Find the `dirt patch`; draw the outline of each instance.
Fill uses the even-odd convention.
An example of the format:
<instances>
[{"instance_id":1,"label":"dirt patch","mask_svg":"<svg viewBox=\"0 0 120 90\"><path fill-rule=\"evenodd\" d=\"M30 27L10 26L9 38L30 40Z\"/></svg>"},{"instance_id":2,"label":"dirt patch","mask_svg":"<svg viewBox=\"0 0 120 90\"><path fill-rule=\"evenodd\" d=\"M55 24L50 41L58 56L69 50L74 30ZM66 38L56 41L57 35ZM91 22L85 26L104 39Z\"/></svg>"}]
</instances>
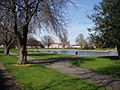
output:
<instances>
[{"instance_id":1,"label":"dirt patch","mask_svg":"<svg viewBox=\"0 0 120 90\"><path fill-rule=\"evenodd\" d=\"M24 66L22 67L28 66L32 66L34 64L20 64L22 65L18 64L14 64L14 66L18 66L20 67Z\"/></svg>"}]
</instances>

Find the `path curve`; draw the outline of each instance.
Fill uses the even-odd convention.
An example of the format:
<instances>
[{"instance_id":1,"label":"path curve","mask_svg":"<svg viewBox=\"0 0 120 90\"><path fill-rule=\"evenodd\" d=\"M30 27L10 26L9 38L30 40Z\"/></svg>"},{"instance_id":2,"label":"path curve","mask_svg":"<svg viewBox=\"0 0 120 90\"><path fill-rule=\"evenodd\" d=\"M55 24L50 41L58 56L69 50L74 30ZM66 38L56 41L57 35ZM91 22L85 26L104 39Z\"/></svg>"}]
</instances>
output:
<instances>
[{"instance_id":1,"label":"path curve","mask_svg":"<svg viewBox=\"0 0 120 90\"><path fill-rule=\"evenodd\" d=\"M116 77L116 78L109 75L107 75L96 73L87 69L82 68L74 66L67 62L69 60L65 60L65 57L63 60L57 59L50 60L48 59L30 58L29 58L30 60L37 63L42 64L46 67L54 69L58 71L66 74L69 75L85 80L86 80L97 85L101 87L102 86L111 88L109 89L112 90L120 90L120 78ZM76 57L71 57L74 58Z\"/></svg>"}]
</instances>

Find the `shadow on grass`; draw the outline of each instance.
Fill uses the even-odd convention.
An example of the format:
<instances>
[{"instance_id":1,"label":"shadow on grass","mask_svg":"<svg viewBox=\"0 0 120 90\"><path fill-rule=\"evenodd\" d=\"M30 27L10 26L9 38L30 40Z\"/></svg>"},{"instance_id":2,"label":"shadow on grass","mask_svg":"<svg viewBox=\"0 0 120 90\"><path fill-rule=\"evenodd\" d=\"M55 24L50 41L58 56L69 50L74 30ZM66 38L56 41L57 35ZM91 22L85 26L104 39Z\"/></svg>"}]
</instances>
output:
<instances>
[{"instance_id":1,"label":"shadow on grass","mask_svg":"<svg viewBox=\"0 0 120 90\"><path fill-rule=\"evenodd\" d=\"M0 50L0 53L4 53L4 52Z\"/></svg>"},{"instance_id":2,"label":"shadow on grass","mask_svg":"<svg viewBox=\"0 0 120 90\"><path fill-rule=\"evenodd\" d=\"M72 90L74 88L76 90L100 90L98 89L102 90L100 89L104 90L106 89L103 89L103 87L92 85L94 84L86 83L86 82L81 80L81 82L77 84L81 85L80 86L76 88L77 87L74 87L76 82L79 82L80 79L74 78L76 79L72 79L58 80L53 80L50 82L44 84L38 87L31 87L34 85L31 83L27 84L24 88L24 90L29 90L27 89L34 90Z\"/></svg>"},{"instance_id":3,"label":"shadow on grass","mask_svg":"<svg viewBox=\"0 0 120 90\"><path fill-rule=\"evenodd\" d=\"M46 56L50 56L55 55L55 54L47 53L43 54L45 53L40 53L36 54L37 53L33 54L28 54L28 56L44 56L42 57ZM57 55L58 54L56 54L56 55Z\"/></svg>"},{"instance_id":4,"label":"shadow on grass","mask_svg":"<svg viewBox=\"0 0 120 90\"><path fill-rule=\"evenodd\" d=\"M90 60L91 61L96 59L91 58L87 57L89 58L83 57L76 57L70 56L68 57L61 57L57 58L59 57L55 58L46 58L48 59L36 58L34 59L29 61L30 64L41 64L48 65L58 62L64 62L69 61L75 65L78 66L77 64L82 63L85 61Z\"/></svg>"},{"instance_id":5,"label":"shadow on grass","mask_svg":"<svg viewBox=\"0 0 120 90\"><path fill-rule=\"evenodd\" d=\"M80 58L75 58L70 60L70 64L71 63L76 66L80 66L80 64L82 64L86 61L92 61L96 60L95 57L90 58L92 57L78 57Z\"/></svg>"},{"instance_id":6,"label":"shadow on grass","mask_svg":"<svg viewBox=\"0 0 120 90\"><path fill-rule=\"evenodd\" d=\"M104 58L112 60L119 60L118 56L103 56L98 58Z\"/></svg>"},{"instance_id":7,"label":"shadow on grass","mask_svg":"<svg viewBox=\"0 0 120 90\"><path fill-rule=\"evenodd\" d=\"M8 70L6 69L1 69L4 67L0 67L0 90L14 90L12 89L17 90L21 90L20 87L17 86L14 78L12 77L8 74L7 75Z\"/></svg>"},{"instance_id":8,"label":"shadow on grass","mask_svg":"<svg viewBox=\"0 0 120 90\"><path fill-rule=\"evenodd\" d=\"M76 60L75 59L70 61L70 63L76 66L80 67L82 65L80 64L87 63L84 61L90 61L88 62L99 59L100 58L102 58L100 60L104 59L108 59L108 61L111 60L111 61L114 60L113 63L114 64L108 65L110 66L96 68L95 70L91 70L93 71L104 74L110 75L114 77L120 77L120 61L119 61L117 56L108 56L104 57L100 57L95 58L90 57L92 58L86 57L81 57ZM104 63L104 62L103 61L103 63ZM98 65L99 65L99 64L98 63Z\"/></svg>"},{"instance_id":9,"label":"shadow on grass","mask_svg":"<svg viewBox=\"0 0 120 90\"><path fill-rule=\"evenodd\" d=\"M120 62L118 63L117 63L111 66L103 68L102 67L97 70L97 72L104 74L110 75L114 77L120 77Z\"/></svg>"}]
</instances>

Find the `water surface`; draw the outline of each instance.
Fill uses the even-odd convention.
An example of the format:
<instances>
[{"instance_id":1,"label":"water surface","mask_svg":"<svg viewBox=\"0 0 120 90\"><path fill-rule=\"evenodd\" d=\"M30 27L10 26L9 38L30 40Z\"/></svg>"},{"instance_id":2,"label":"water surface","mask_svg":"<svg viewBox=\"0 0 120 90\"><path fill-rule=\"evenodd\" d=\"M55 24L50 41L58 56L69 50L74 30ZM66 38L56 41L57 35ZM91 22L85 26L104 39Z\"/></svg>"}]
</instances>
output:
<instances>
[{"instance_id":1,"label":"water surface","mask_svg":"<svg viewBox=\"0 0 120 90\"><path fill-rule=\"evenodd\" d=\"M46 52L50 53L63 54L76 55L76 51L77 52L79 56L118 56L117 52L115 51L110 51L106 52L102 51L104 52L99 51L101 52L95 51L88 51L74 50L31 50L34 52Z\"/></svg>"}]
</instances>

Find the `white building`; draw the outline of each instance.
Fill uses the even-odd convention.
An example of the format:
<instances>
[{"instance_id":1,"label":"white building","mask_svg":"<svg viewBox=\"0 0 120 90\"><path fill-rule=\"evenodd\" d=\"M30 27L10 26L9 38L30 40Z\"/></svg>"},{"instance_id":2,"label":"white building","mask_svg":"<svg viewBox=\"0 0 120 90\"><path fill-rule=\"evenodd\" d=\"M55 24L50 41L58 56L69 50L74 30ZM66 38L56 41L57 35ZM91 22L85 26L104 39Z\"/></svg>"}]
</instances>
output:
<instances>
[{"instance_id":1,"label":"white building","mask_svg":"<svg viewBox=\"0 0 120 90\"><path fill-rule=\"evenodd\" d=\"M72 45L71 48L81 48L81 46L77 45Z\"/></svg>"},{"instance_id":2,"label":"white building","mask_svg":"<svg viewBox=\"0 0 120 90\"><path fill-rule=\"evenodd\" d=\"M51 44L49 48L62 48L62 45L59 43L53 43L52 46Z\"/></svg>"}]
</instances>

